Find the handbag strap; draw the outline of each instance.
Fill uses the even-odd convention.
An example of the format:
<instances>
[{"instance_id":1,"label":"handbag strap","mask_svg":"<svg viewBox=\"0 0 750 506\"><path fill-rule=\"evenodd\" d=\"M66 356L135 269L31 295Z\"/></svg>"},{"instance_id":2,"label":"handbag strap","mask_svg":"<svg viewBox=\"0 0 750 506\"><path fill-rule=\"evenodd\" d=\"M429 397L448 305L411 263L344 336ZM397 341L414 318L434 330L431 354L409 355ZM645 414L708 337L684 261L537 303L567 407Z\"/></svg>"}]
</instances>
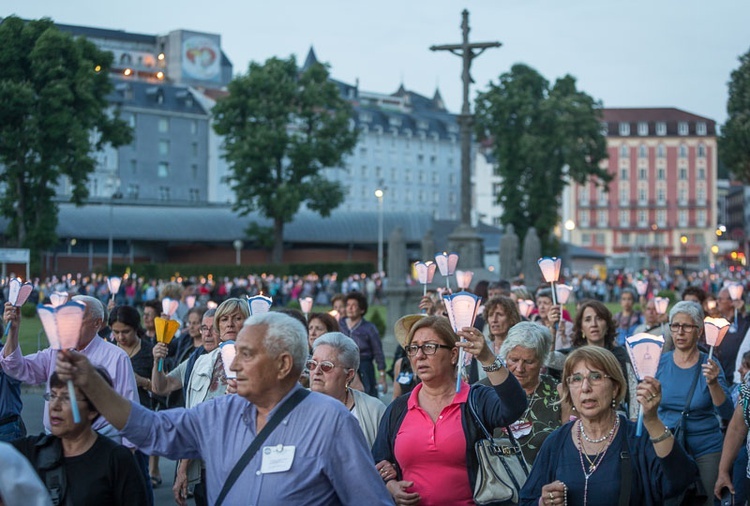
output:
<instances>
[{"instance_id":1,"label":"handbag strap","mask_svg":"<svg viewBox=\"0 0 750 506\"><path fill-rule=\"evenodd\" d=\"M216 502L214 506L220 506L228 493L244 469L256 453L261 445L279 424L310 392L301 387L282 404L274 415L257 435L231 471L225 482Z\"/></svg>"},{"instance_id":2,"label":"handbag strap","mask_svg":"<svg viewBox=\"0 0 750 506\"><path fill-rule=\"evenodd\" d=\"M469 392L467 404L472 417L484 435L484 437L490 441L493 441L493 437L478 416L476 409L474 397L475 388L471 388ZM507 425L503 427L506 431L508 435L508 438L515 451L516 455L520 462L522 469L527 476L529 475L529 471L521 450L520 445L513 434L511 427Z\"/></svg>"},{"instance_id":3,"label":"handbag strap","mask_svg":"<svg viewBox=\"0 0 750 506\"><path fill-rule=\"evenodd\" d=\"M630 461L629 451L625 450L620 453L621 467L621 475L620 490L618 506L628 506L630 502L630 498L632 478L632 467Z\"/></svg>"},{"instance_id":4,"label":"handbag strap","mask_svg":"<svg viewBox=\"0 0 750 506\"><path fill-rule=\"evenodd\" d=\"M685 406L680 416L683 417L689 412L689 407L693 397L701 371L701 367L703 355L704 354L700 353L698 363L699 367L697 369L690 388Z\"/></svg>"}]
</instances>

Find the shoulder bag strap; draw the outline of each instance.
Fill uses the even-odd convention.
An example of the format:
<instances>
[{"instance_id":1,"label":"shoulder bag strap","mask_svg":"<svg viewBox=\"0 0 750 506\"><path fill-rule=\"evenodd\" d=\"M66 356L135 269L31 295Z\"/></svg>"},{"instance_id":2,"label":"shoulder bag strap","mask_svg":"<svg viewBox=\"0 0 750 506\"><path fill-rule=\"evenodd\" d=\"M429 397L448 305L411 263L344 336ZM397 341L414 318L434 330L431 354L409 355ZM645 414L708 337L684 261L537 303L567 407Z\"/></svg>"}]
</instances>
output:
<instances>
[{"instance_id":1,"label":"shoulder bag strap","mask_svg":"<svg viewBox=\"0 0 750 506\"><path fill-rule=\"evenodd\" d=\"M698 380L701 373L701 367L703 355L702 353L699 355L698 368L694 377L688 394L686 403L681 416L685 416L689 411L690 404L694 395Z\"/></svg>"},{"instance_id":2,"label":"shoulder bag strap","mask_svg":"<svg viewBox=\"0 0 750 506\"><path fill-rule=\"evenodd\" d=\"M275 428L310 392L302 388L296 392L283 404L255 438L236 464L230 473L226 480L214 506L220 506L223 502L226 496L241 473L256 453L261 445Z\"/></svg>"},{"instance_id":3,"label":"shoulder bag strap","mask_svg":"<svg viewBox=\"0 0 750 506\"><path fill-rule=\"evenodd\" d=\"M621 466L621 474L620 491L618 503L618 506L628 506L630 502L630 497L632 482L632 469L629 452L625 450L620 453Z\"/></svg>"}]
</instances>

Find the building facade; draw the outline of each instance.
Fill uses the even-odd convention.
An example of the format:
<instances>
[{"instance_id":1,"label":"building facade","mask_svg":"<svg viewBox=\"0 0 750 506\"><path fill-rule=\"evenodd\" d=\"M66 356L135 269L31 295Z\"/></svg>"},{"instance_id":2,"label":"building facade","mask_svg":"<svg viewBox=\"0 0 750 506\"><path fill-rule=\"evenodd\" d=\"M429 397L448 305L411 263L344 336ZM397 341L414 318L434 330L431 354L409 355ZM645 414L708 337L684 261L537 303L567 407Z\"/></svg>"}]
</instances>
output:
<instances>
[{"instance_id":1,"label":"building facade","mask_svg":"<svg viewBox=\"0 0 750 506\"><path fill-rule=\"evenodd\" d=\"M604 109L602 127L607 136L608 159L602 162L613 177L607 191L595 181L582 185L573 184L568 189L567 207L562 214L572 220L574 228L569 231L571 242L606 254L612 261L614 267L655 268L706 267L712 259L712 247L716 245L717 213L717 157L716 126L713 120L672 108L635 108L631 109Z\"/></svg>"}]
</instances>

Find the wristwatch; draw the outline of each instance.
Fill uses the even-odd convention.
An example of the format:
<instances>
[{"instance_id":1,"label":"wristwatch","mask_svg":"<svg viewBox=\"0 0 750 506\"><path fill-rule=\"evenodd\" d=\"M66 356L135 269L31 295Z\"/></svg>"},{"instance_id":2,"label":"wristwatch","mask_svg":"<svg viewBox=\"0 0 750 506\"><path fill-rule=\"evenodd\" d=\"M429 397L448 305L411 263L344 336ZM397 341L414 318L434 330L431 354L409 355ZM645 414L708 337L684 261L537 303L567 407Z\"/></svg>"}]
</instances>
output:
<instances>
[{"instance_id":1,"label":"wristwatch","mask_svg":"<svg viewBox=\"0 0 750 506\"><path fill-rule=\"evenodd\" d=\"M503 367L506 367L506 365L502 358L500 356L496 356L495 361L491 364L488 366L484 366L483 364L482 369L486 372L492 372L497 371Z\"/></svg>"}]
</instances>

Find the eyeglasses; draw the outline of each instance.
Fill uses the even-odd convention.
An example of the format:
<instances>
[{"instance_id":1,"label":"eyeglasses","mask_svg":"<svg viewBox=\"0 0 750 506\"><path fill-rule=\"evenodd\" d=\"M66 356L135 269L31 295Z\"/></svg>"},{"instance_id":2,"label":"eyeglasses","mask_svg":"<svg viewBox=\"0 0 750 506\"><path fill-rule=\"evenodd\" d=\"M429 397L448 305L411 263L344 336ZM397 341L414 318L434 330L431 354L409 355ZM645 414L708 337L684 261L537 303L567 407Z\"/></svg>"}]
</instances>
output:
<instances>
[{"instance_id":1,"label":"eyeglasses","mask_svg":"<svg viewBox=\"0 0 750 506\"><path fill-rule=\"evenodd\" d=\"M568 386L578 388L582 387L584 380L588 380L590 386L595 386L599 385L603 383L604 379L610 378L610 376L600 372L594 371L587 375L579 374L575 374L571 375L566 378L566 382Z\"/></svg>"},{"instance_id":2,"label":"eyeglasses","mask_svg":"<svg viewBox=\"0 0 750 506\"><path fill-rule=\"evenodd\" d=\"M211 331L212 329L211 327L203 326L200 327L200 332L203 333L207 333Z\"/></svg>"},{"instance_id":3,"label":"eyeglasses","mask_svg":"<svg viewBox=\"0 0 750 506\"><path fill-rule=\"evenodd\" d=\"M70 397L66 396L58 395L48 392L44 394L43 393L43 397L46 401L51 402L58 401L62 404L70 404Z\"/></svg>"},{"instance_id":4,"label":"eyeglasses","mask_svg":"<svg viewBox=\"0 0 750 506\"><path fill-rule=\"evenodd\" d=\"M413 344L406 346L405 349L407 355L411 357L416 356L420 349L426 355L434 355L439 348L448 349L452 349L454 346L449 346L436 343L426 343L420 346Z\"/></svg>"},{"instance_id":5,"label":"eyeglasses","mask_svg":"<svg viewBox=\"0 0 750 506\"><path fill-rule=\"evenodd\" d=\"M669 325L670 330L674 333L681 331L686 333L692 330L696 330L700 328L699 326L692 324L685 324L673 323Z\"/></svg>"},{"instance_id":6,"label":"eyeglasses","mask_svg":"<svg viewBox=\"0 0 750 506\"><path fill-rule=\"evenodd\" d=\"M306 367L310 372L314 372L318 367L325 373L331 372L334 368L339 367L343 369L350 369L342 366L338 366L331 362L327 361L318 362L315 360L311 359L306 362Z\"/></svg>"}]
</instances>

